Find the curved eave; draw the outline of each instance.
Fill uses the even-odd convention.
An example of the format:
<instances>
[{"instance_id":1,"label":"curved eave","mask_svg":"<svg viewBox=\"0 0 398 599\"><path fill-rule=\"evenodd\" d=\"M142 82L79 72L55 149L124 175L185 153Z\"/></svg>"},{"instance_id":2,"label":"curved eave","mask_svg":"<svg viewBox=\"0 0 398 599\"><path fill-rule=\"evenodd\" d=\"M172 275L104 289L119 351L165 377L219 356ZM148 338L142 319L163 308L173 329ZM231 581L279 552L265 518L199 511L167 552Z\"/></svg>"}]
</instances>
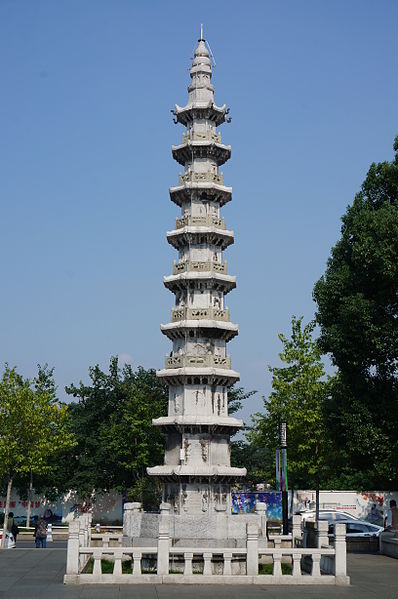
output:
<instances>
[{"instance_id":1,"label":"curved eave","mask_svg":"<svg viewBox=\"0 0 398 599\"><path fill-rule=\"evenodd\" d=\"M224 321L208 320L202 319L204 320L181 320L166 324L160 324L161 332L171 340L175 340L176 335L174 334L182 329L194 329L198 328L213 329L224 332L224 337L227 342L233 339L239 333L238 329L238 325Z\"/></svg>"},{"instance_id":2,"label":"curved eave","mask_svg":"<svg viewBox=\"0 0 398 599\"><path fill-rule=\"evenodd\" d=\"M178 428L191 427L208 427L217 429L220 428L230 430L232 435L238 429L243 428L244 424L242 420L231 417L220 417L192 416L186 415L184 416L172 416L156 418L152 420L152 425L156 427Z\"/></svg>"},{"instance_id":3,"label":"curved eave","mask_svg":"<svg viewBox=\"0 0 398 599\"><path fill-rule=\"evenodd\" d=\"M184 376L193 377L204 376L209 377L215 377L227 379L232 379L238 381L240 378L240 374L234 370L200 366L202 367L191 367L169 368L156 371L157 378L171 378Z\"/></svg>"},{"instance_id":4,"label":"curved eave","mask_svg":"<svg viewBox=\"0 0 398 599\"><path fill-rule=\"evenodd\" d=\"M195 192L200 193L205 192L214 199L219 201L221 207L232 200L232 188L209 181L195 182L190 181L178 186L169 188L170 199L178 206L181 207L183 201L190 198L190 193Z\"/></svg>"},{"instance_id":5,"label":"curved eave","mask_svg":"<svg viewBox=\"0 0 398 599\"><path fill-rule=\"evenodd\" d=\"M177 122L186 126L193 121L194 116L214 121L215 125L217 126L225 122L226 112L226 105L219 107L213 103L205 103L195 102L182 107L175 105L175 115Z\"/></svg>"},{"instance_id":6,"label":"curved eave","mask_svg":"<svg viewBox=\"0 0 398 599\"><path fill-rule=\"evenodd\" d=\"M230 245L234 243L234 233L235 232L215 227L205 226L190 226L189 225L178 229L167 232L166 236L168 243L176 249L180 248L183 242L181 239L184 235L211 235L215 236L222 241L221 249L225 249Z\"/></svg>"},{"instance_id":7,"label":"curved eave","mask_svg":"<svg viewBox=\"0 0 398 599\"><path fill-rule=\"evenodd\" d=\"M200 466L194 467L186 465L163 465L147 468L147 473L151 476L157 476L177 480L182 477L187 478L194 477L195 479L202 478L236 478L246 476L247 472L246 468L241 468L221 466Z\"/></svg>"},{"instance_id":8,"label":"curved eave","mask_svg":"<svg viewBox=\"0 0 398 599\"><path fill-rule=\"evenodd\" d=\"M224 275L212 271L202 272L194 272L190 271L174 275L165 276L163 280L165 287L170 290L177 287L178 288L180 283L183 283L194 280L201 281L211 280L215 281L224 288L226 294L227 293L236 287L236 276Z\"/></svg>"},{"instance_id":9,"label":"curved eave","mask_svg":"<svg viewBox=\"0 0 398 599\"><path fill-rule=\"evenodd\" d=\"M186 143L176 146L172 145L172 156L179 164L183 166L193 158L212 158L216 160L218 166L225 164L230 159L231 153L231 147L214 141L206 140L201 141L187 141Z\"/></svg>"}]
</instances>

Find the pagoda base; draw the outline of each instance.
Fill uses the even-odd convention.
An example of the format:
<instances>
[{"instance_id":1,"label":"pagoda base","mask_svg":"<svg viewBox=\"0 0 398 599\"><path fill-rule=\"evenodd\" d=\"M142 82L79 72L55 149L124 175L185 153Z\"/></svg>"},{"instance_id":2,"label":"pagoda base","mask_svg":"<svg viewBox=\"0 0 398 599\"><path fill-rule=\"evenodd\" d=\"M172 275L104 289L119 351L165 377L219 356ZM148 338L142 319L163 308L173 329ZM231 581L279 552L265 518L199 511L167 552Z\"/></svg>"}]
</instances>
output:
<instances>
[{"instance_id":1,"label":"pagoda base","mask_svg":"<svg viewBox=\"0 0 398 599\"><path fill-rule=\"evenodd\" d=\"M265 511L259 511L255 513L245 514L218 513L206 514L182 514L170 513L170 537L173 546L184 547L246 547L247 524L257 522L261 538L265 539L266 524ZM159 530L159 521L162 514L143 512L140 503L126 503L124 507L123 541L126 546L156 546Z\"/></svg>"}]
</instances>

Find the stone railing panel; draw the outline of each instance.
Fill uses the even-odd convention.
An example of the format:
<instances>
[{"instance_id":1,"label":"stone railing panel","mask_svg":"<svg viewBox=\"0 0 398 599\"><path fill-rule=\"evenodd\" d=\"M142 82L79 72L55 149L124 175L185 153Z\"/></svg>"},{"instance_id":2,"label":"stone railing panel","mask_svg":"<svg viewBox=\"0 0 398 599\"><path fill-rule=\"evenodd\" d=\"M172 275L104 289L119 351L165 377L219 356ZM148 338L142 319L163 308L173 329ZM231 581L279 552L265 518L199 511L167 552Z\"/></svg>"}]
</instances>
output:
<instances>
[{"instance_id":1,"label":"stone railing panel","mask_svg":"<svg viewBox=\"0 0 398 599\"><path fill-rule=\"evenodd\" d=\"M191 141L213 141L221 144L221 133L214 131L199 132L195 131L190 131L190 132L182 134L182 144Z\"/></svg>"},{"instance_id":2,"label":"stone railing panel","mask_svg":"<svg viewBox=\"0 0 398 599\"><path fill-rule=\"evenodd\" d=\"M181 308L172 308L171 317L172 322L183 320L217 320L225 322L229 322L230 320L229 309L212 308L214 307L204 308L187 308L183 307Z\"/></svg>"},{"instance_id":3,"label":"stone railing panel","mask_svg":"<svg viewBox=\"0 0 398 599\"><path fill-rule=\"evenodd\" d=\"M185 272L204 272L211 271L220 273L227 274L227 262L221 263L213 261L192 261L186 260L178 263L174 262L173 265L173 276Z\"/></svg>"},{"instance_id":4,"label":"stone railing panel","mask_svg":"<svg viewBox=\"0 0 398 599\"><path fill-rule=\"evenodd\" d=\"M221 218L216 215L198 216L193 216L187 215L182 217L175 220L175 227L177 230L182 228L186 226L205 226L212 227L214 226L220 229L226 230L225 218Z\"/></svg>"},{"instance_id":5,"label":"stone railing panel","mask_svg":"<svg viewBox=\"0 0 398 599\"><path fill-rule=\"evenodd\" d=\"M183 174L179 173L179 186L183 186L186 183L204 183L208 182L223 185L223 173L219 173L219 174L207 172L205 173L190 172Z\"/></svg>"},{"instance_id":6,"label":"stone railing panel","mask_svg":"<svg viewBox=\"0 0 398 599\"><path fill-rule=\"evenodd\" d=\"M230 356L220 356L209 354L201 356L199 355L191 355L166 356L165 363L165 369L188 367L209 367L230 369L231 365Z\"/></svg>"}]
</instances>

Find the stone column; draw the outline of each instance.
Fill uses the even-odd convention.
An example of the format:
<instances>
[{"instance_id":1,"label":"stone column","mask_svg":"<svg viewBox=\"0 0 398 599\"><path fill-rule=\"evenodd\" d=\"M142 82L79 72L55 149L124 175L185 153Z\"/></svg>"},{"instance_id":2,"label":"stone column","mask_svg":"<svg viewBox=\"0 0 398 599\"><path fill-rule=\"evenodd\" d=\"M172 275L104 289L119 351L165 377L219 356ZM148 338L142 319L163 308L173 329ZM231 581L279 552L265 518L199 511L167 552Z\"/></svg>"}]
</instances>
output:
<instances>
[{"instance_id":1,"label":"stone column","mask_svg":"<svg viewBox=\"0 0 398 599\"><path fill-rule=\"evenodd\" d=\"M316 534L317 536L317 547L320 548L323 546L328 546L329 544L329 539L328 535L329 525L328 521L318 521L317 524Z\"/></svg>"},{"instance_id":2,"label":"stone column","mask_svg":"<svg viewBox=\"0 0 398 599\"><path fill-rule=\"evenodd\" d=\"M130 502L124 504L123 531L124 536L131 537L136 537L140 534L142 511L142 503L138 502Z\"/></svg>"},{"instance_id":3,"label":"stone column","mask_svg":"<svg viewBox=\"0 0 398 599\"><path fill-rule=\"evenodd\" d=\"M67 548L67 552L66 575L79 575L79 543L80 523L78 519L70 522L69 524L68 539Z\"/></svg>"},{"instance_id":4,"label":"stone column","mask_svg":"<svg viewBox=\"0 0 398 599\"><path fill-rule=\"evenodd\" d=\"M157 567L157 575L169 575L169 554L170 532L170 504L166 503L162 503L160 507L159 525L158 542Z\"/></svg>"},{"instance_id":5,"label":"stone column","mask_svg":"<svg viewBox=\"0 0 398 599\"><path fill-rule=\"evenodd\" d=\"M259 523L260 535L264 538L266 538L266 524L267 520L266 515L266 507L267 509L266 503L260 502L256 502L255 511L257 515L258 513L259 519Z\"/></svg>"},{"instance_id":6,"label":"stone column","mask_svg":"<svg viewBox=\"0 0 398 599\"><path fill-rule=\"evenodd\" d=\"M335 552L335 568L336 584L349 584L349 579L347 576L347 566L346 543L346 525L343 523L335 523L335 535L334 540Z\"/></svg>"},{"instance_id":7,"label":"stone column","mask_svg":"<svg viewBox=\"0 0 398 599\"><path fill-rule=\"evenodd\" d=\"M248 523L247 526L247 576L258 576L258 527L257 523Z\"/></svg>"},{"instance_id":8,"label":"stone column","mask_svg":"<svg viewBox=\"0 0 398 599\"><path fill-rule=\"evenodd\" d=\"M302 538L302 519L300 515L293 515L293 519L292 540L292 546L293 548L297 546L298 545L297 541Z\"/></svg>"}]
</instances>

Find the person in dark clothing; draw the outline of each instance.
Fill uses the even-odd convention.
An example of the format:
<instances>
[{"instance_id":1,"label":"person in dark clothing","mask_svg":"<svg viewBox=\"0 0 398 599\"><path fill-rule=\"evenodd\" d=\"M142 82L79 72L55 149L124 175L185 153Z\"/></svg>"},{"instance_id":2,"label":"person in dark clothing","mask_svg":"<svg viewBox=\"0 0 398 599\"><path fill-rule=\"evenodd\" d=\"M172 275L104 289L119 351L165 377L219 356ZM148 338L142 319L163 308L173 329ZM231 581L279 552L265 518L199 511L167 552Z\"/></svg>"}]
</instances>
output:
<instances>
[{"instance_id":1,"label":"person in dark clothing","mask_svg":"<svg viewBox=\"0 0 398 599\"><path fill-rule=\"evenodd\" d=\"M39 517L36 523L34 533L35 540L35 544L36 548L46 548L47 532L47 522L43 518Z\"/></svg>"},{"instance_id":2,"label":"person in dark clothing","mask_svg":"<svg viewBox=\"0 0 398 599\"><path fill-rule=\"evenodd\" d=\"M14 537L15 542L16 542L18 533L19 533L19 529L14 518L14 514L13 512L9 512L7 526L7 531L12 533Z\"/></svg>"}]
</instances>

